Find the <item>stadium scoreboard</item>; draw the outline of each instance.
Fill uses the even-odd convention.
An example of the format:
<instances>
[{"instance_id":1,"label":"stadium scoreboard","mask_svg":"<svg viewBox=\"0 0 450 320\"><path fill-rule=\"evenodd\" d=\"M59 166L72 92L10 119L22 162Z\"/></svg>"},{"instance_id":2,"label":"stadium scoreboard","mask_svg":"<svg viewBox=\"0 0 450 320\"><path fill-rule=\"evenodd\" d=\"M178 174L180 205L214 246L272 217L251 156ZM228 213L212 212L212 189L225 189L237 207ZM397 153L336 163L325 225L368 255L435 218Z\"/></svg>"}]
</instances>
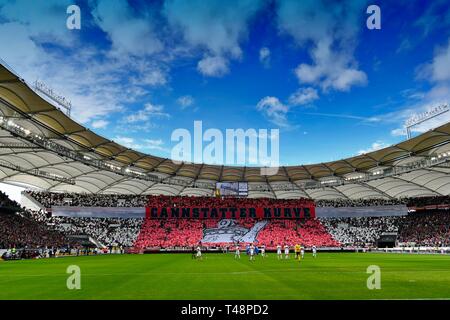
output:
<instances>
[{"instance_id":1,"label":"stadium scoreboard","mask_svg":"<svg viewBox=\"0 0 450 320\"><path fill-rule=\"evenodd\" d=\"M217 182L216 185L216 195L221 196L230 196L247 197L248 195L248 183L246 182Z\"/></svg>"}]
</instances>

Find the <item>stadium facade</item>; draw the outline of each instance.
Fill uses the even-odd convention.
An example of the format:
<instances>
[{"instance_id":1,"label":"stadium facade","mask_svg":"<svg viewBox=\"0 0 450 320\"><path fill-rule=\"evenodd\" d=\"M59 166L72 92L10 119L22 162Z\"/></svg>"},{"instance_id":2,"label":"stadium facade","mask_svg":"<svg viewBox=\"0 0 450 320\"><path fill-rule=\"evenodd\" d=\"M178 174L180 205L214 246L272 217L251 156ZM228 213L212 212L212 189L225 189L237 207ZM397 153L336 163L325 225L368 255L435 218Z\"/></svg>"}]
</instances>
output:
<instances>
[{"instance_id":1,"label":"stadium facade","mask_svg":"<svg viewBox=\"0 0 450 320\"><path fill-rule=\"evenodd\" d=\"M310 198L315 200L330 199L391 198L450 195L450 122L411 139L383 149L337 161L316 164L279 167L278 174L271 176L262 176L258 167L241 167L186 163L177 164L170 159L145 154L122 146L91 131L67 116L64 112L34 91L22 78L2 64L0 70L0 181L8 183L22 185L52 192L63 192L148 195L213 196L216 182L248 181L248 197L285 199Z\"/></svg>"}]
</instances>

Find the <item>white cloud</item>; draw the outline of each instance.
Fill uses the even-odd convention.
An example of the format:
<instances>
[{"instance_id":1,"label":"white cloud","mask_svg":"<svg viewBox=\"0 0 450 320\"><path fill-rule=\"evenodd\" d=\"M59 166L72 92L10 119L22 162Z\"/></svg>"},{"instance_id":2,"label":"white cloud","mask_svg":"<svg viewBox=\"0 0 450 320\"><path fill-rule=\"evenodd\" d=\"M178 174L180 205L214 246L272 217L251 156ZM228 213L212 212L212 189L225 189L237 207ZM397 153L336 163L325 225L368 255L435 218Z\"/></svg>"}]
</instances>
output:
<instances>
[{"instance_id":1,"label":"white cloud","mask_svg":"<svg viewBox=\"0 0 450 320\"><path fill-rule=\"evenodd\" d=\"M46 68L42 70L38 67L29 74L28 79L32 81L38 77L43 80L56 90L71 100L73 104L72 117L82 123L84 123L125 110L125 105L134 102L145 94L145 90L138 86L130 85L120 80L131 70L126 66L127 62L116 60L108 60L100 63L95 60L96 53L85 53L84 57L80 56L76 58L49 55L43 56L43 60L46 64ZM90 68L84 68L85 59L89 59L90 63ZM37 74L33 71L42 72L34 76L30 74Z\"/></svg>"},{"instance_id":2,"label":"white cloud","mask_svg":"<svg viewBox=\"0 0 450 320\"><path fill-rule=\"evenodd\" d=\"M364 2L359 1L343 2L334 6L331 11L326 1L283 1L279 3L278 20L280 29L293 37L299 46L312 43L313 47L310 52L312 64L302 63L296 68L295 73L300 83L319 86L324 91L330 90L345 91L356 85L365 85L368 81L365 73L359 69L356 61L352 55L356 44L356 35L360 29L359 18L364 10Z\"/></svg>"},{"instance_id":3,"label":"white cloud","mask_svg":"<svg viewBox=\"0 0 450 320\"><path fill-rule=\"evenodd\" d=\"M152 150L156 150L167 151L168 153L168 149L163 147L164 143L161 139L154 140L150 139L145 139L147 140L144 140L146 148Z\"/></svg>"},{"instance_id":4,"label":"white cloud","mask_svg":"<svg viewBox=\"0 0 450 320\"><path fill-rule=\"evenodd\" d=\"M450 24L450 10L447 0L436 0L434 1L430 1L426 4L421 12L420 17L412 24L421 28L422 28L423 36L427 36L431 31L443 30L447 31Z\"/></svg>"},{"instance_id":5,"label":"white cloud","mask_svg":"<svg viewBox=\"0 0 450 320\"><path fill-rule=\"evenodd\" d=\"M8 43L8 46L2 46L1 51L1 57L15 69L19 68L18 72L29 69L27 67L36 63L42 57L46 55L43 49L32 40L29 35L29 29L27 26L17 22L10 22L8 23L0 24L0 39L1 43Z\"/></svg>"},{"instance_id":6,"label":"white cloud","mask_svg":"<svg viewBox=\"0 0 450 320\"><path fill-rule=\"evenodd\" d=\"M367 82L367 77L365 73L356 69L356 64L352 62L347 54L336 53L331 50L332 44L328 39L324 39L317 42L317 47L313 49L311 54L314 62L313 64L308 64L302 63L296 68L295 73L300 83L305 84L318 85L325 91L331 89L339 91L349 91L352 86L359 85L365 85Z\"/></svg>"},{"instance_id":7,"label":"white cloud","mask_svg":"<svg viewBox=\"0 0 450 320\"><path fill-rule=\"evenodd\" d=\"M391 135L395 137L404 136L406 136L406 129L402 128L399 128L391 130Z\"/></svg>"},{"instance_id":8,"label":"white cloud","mask_svg":"<svg viewBox=\"0 0 450 320\"><path fill-rule=\"evenodd\" d=\"M448 112L428 120L417 125L411 128L411 132L420 134L444 124L450 121L450 113ZM430 104L420 104L415 108L411 110L407 117L405 117L404 122L414 117L418 114L429 111L435 107L439 106L439 103L432 103ZM398 128L391 131L391 135L401 135L402 129L405 134L404 128ZM450 91L448 96L450 98Z\"/></svg>"},{"instance_id":9,"label":"white cloud","mask_svg":"<svg viewBox=\"0 0 450 320\"><path fill-rule=\"evenodd\" d=\"M150 121L153 118L169 118L170 116L168 113L164 112L164 107L161 105L155 105L151 103L146 103L148 104L145 104L144 108L140 110L125 117L125 122L129 123L144 122Z\"/></svg>"},{"instance_id":10,"label":"white cloud","mask_svg":"<svg viewBox=\"0 0 450 320\"><path fill-rule=\"evenodd\" d=\"M66 24L67 15L66 13L67 7L74 2L70 0L51 0L41 1L38 6L28 0L12 0L0 5L0 17L10 22L16 22L26 26L30 26L28 33L32 38L37 39L42 42L56 42L60 45L69 46L76 40L74 33L67 29Z\"/></svg>"},{"instance_id":11,"label":"white cloud","mask_svg":"<svg viewBox=\"0 0 450 320\"><path fill-rule=\"evenodd\" d=\"M289 103L292 105L296 105L294 106L308 104L318 99L319 99L319 97L316 89L308 87L309 88L301 88L299 89L289 97Z\"/></svg>"},{"instance_id":12,"label":"white cloud","mask_svg":"<svg viewBox=\"0 0 450 320\"><path fill-rule=\"evenodd\" d=\"M121 136L117 136L112 140L115 141L117 143L129 148L135 149L138 146L135 142L134 138Z\"/></svg>"},{"instance_id":13,"label":"white cloud","mask_svg":"<svg viewBox=\"0 0 450 320\"><path fill-rule=\"evenodd\" d=\"M267 118L273 123L281 127L286 128L290 128L292 127L288 120L287 116L291 108L296 106L303 105L313 102L319 98L316 90L312 88L302 88L299 89L289 97L287 104L282 103L277 97L267 96L261 99L257 104L256 109L261 112Z\"/></svg>"},{"instance_id":14,"label":"white cloud","mask_svg":"<svg viewBox=\"0 0 450 320\"><path fill-rule=\"evenodd\" d=\"M280 102L278 98L270 96L266 96L258 102L257 107L256 105L257 110L262 112L271 122L281 127L288 127L289 125L286 115L289 110L289 107Z\"/></svg>"},{"instance_id":15,"label":"white cloud","mask_svg":"<svg viewBox=\"0 0 450 320\"><path fill-rule=\"evenodd\" d=\"M11 23L0 24L0 42L9 44L2 48L2 58L26 80L30 83L37 79L42 80L55 90L73 102L72 116L81 123L85 123L94 118L116 112L123 108L122 103L135 96L132 88L127 88L122 84L111 81L111 75L119 73L121 69L114 60L99 64L95 62L95 52L90 47L83 47L74 56L47 52L36 39L31 38L29 29L33 27L15 22ZM84 59L90 60L90 67L86 69Z\"/></svg>"},{"instance_id":16,"label":"white cloud","mask_svg":"<svg viewBox=\"0 0 450 320\"><path fill-rule=\"evenodd\" d=\"M270 49L266 47L262 47L259 52L259 61L266 67L268 67L270 64L271 53Z\"/></svg>"},{"instance_id":17,"label":"white cloud","mask_svg":"<svg viewBox=\"0 0 450 320\"><path fill-rule=\"evenodd\" d=\"M389 145L381 141L377 141L373 143L372 144L369 148L365 149L359 150L357 154L360 155L365 154L382 149L388 147Z\"/></svg>"},{"instance_id":18,"label":"white cloud","mask_svg":"<svg viewBox=\"0 0 450 320\"><path fill-rule=\"evenodd\" d=\"M438 48L432 62L421 66L418 69L418 77L422 79L428 79L434 82L450 81L450 38L446 47Z\"/></svg>"},{"instance_id":19,"label":"white cloud","mask_svg":"<svg viewBox=\"0 0 450 320\"><path fill-rule=\"evenodd\" d=\"M62 43L57 39L61 36L57 28L47 28L45 32L40 32L42 22L33 17L27 17L28 13L12 22L0 23L0 42L9 44L1 48L2 58L22 77L30 83L39 78L73 103L72 117L81 123L87 123L107 115L111 115L126 109L127 104L132 103L146 95L146 85L161 85L166 83L166 69L155 63L146 62L134 56L124 54L116 56L107 50L101 50L94 46L84 43L72 42ZM38 12L45 12L44 18L52 21L60 18L59 6L48 7L43 2L32 6ZM48 42L57 47L61 45L70 46L69 50L53 50L42 44ZM62 11L64 20L66 16L65 9ZM16 2L7 2L10 6ZM0 15L0 22L4 18ZM1 8L4 12L6 6Z\"/></svg>"},{"instance_id":20,"label":"white cloud","mask_svg":"<svg viewBox=\"0 0 450 320\"><path fill-rule=\"evenodd\" d=\"M145 71L141 73L136 77L131 79L132 84L137 85L144 86L142 85L157 86L162 86L168 83L166 71L161 70L159 67L155 66L154 67L150 67Z\"/></svg>"},{"instance_id":21,"label":"white cloud","mask_svg":"<svg viewBox=\"0 0 450 320\"><path fill-rule=\"evenodd\" d=\"M241 53L239 42L246 37L248 32L247 27L248 20L261 8L264 2L260 0L225 1L219 0L212 0L208 1L206 6L204 0L193 0L189 1L179 0L173 0L171 1L166 1L164 11L170 24L181 32L186 42L193 47L204 47L214 54L217 55L228 53L235 57L239 57Z\"/></svg>"},{"instance_id":22,"label":"white cloud","mask_svg":"<svg viewBox=\"0 0 450 320\"><path fill-rule=\"evenodd\" d=\"M420 100L424 98L425 96L424 92L413 89L409 88L411 89L406 89L402 91L401 92L402 97L405 98L415 100Z\"/></svg>"},{"instance_id":23,"label":"white cloud","mask_svg":"<svg viewBox=\"0 0 450 320\"><path fill-rule=\"evenodd\" d=\"M211 0L206 3L202 0L193 0L189 1L181 0L171 0L164 3L164 11L170 26L181 34L187 46L193 50L197 49L204 50L208 52L209 57L216 57L215 61L205 57L199 64L198 71L207 76L220 76L228 73L228 59L240 59L242 56L242 51L240 47L240 42L247 38L248 30L248 21L252 17L263 7L265 1L259 0L249 0L233 1Z\"/></svg>"},{"instance_id":24,"label":"white cloud","mask_svg":"<svg viewBox=\"0 0 450 320\"><path fill-rule=\"evenodd\" d=\"M96 120L92 121L91 126L95 129L105 129L109 123L108 121L100 119L101 120Z\"/></svg>"},{"instance_id":25,"label":"white cloud","mask_svg":"<svg viewBox=\"0 0 450 320\"><path fill-rule=\"evenodd\" d=\"M200 73L206 76L215 77L221 77L225 75L229 72L228 61L222 57L218 56L213 57L209 56L207 56L198 62L197 69Z\"/></svg>"},{"instance_id":26,"label":"white cloud","mask_svg":"<svg viewBox=\"0 0 450 320\"><path fill-rule=\"evenodd\" d=\"M440 105L450 102L450 38L445 45L437 48L431 61L420 65L416 71L416 80L425 80L431 84L431 88L427 91L422 92L407 97L415 101L406 105L402 110L385 115L384 118L387 121L395 121L398 125L400 122L400 127L394 129L390 132L394 136L399 136L406 133L403 127L404 122L418 114L426 112ZM411 128L411 132L416 133L423 133L450 121L450 112L447 112L417 125Z\"/></svg>"},{"instance_id":27,"label":"white cloud","mask_svg":"<svg viewBox=\"0 0 450 320\"><path fill-rule=\"evenodd\" d=\"M402 53L406 51L409 51L412 47L412 45L409 39L408 38L404 38L406 39L403 39L396 51L396 53Z\"/></svg>"},{"instance_id":28,"label":"white cloud","mask_svg":"<svg viewBox=\"0 0 450 320\"><path fill-rule=\"evenodd\" d=\"M159 139L144 139L141 141L136 140L135 138L124 136L116 136L113 140L119 144L132 149L141 151L143 152L152 150L156 150L165 152L169 152L169 149L165 148L163 140Z\"/></svg>"},{"instance_id":29,"label":"white cloud","mask_svg":"<svg viewBox=\"0 0 450 320\"><path fill-rule=\"evenodd\" d=\"M181 106L182 109L184 109L194 104L194 99L193 97L189 95L184 95L186 96L182 96L177 99L177 103Z\"/></svg>"},{"instance_id":30,"label":"white cloud","mask_svg":"<svg viewBox=\"0 0 450 320\"><path fill-rule=\"evenodd\" d=\"M377 115L368 119L369 122L377 122L383 124L392 125L397 126L390 131L391 135L397 137L406 136L406 131L404 125L406 121L412 118L416 115L426 112L441 104L439 99L434 99L428 94L421 101L411 103L409 100L404 106L401 106L395 111ZM422 133L450 121L450 113L447 112L411 128L411 133ZM450 98L450 91L448 96Z\"/></svg>"},{"instance_id":31,"label":"white cloud","mask_svg":"<svg viewBox=\"0 0 450 320\"><path fill-rule=\"evenodd\" d=\"M150 55L161 51L165 48L163 44L158 38L155 32L155 28L152 24L153 20L145 16L138 16L135 10L130 6L126 0L117 0L113 1L105 0L99 0L92 12L94 18L98 26L102 28L107 34L112 43L113 49L118 55L125 54L129 54L141 56Z\"/></svg>"},{"instance_id":32,"label":"white cloud","mask_svg":"<svg viewBox=\"0 0 450 320\"><path fill-rule=\"evenodd\" d=\"M256 109L264 114L271 122L284 128L290 128L292 127L288 120L287 116L291 108L302 105L308 104L318 99L319 97L316 90L313 88L307 87L309 88L300 88L288 98L288 103L283 103L276 97L271 96L267 96L261 99L257 104Z\"/></svg>"}]
</instances>

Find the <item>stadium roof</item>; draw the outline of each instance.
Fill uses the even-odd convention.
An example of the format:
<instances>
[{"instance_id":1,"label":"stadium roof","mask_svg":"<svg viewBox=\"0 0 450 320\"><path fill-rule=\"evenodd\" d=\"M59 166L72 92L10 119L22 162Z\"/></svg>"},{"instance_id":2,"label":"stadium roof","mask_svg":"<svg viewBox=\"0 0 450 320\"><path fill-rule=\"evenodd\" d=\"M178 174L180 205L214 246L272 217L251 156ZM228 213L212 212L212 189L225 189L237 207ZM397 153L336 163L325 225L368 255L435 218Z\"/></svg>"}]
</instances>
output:
<instances>
[{"instance_id":1,"label":"stadium roof","mask_svg":"<svg viewBox=\"0 0 450 320\"><path fill-rule=\"evenodd\" d=\"M166 194L173 195L211 195L212 190L201 185L221 181L248 181L251 189L250 196L288 198L306 196L317 199L334 198L388 197L450 194L450 169L446 163L424 169L410 171L402 175L363 182L348 183L344 185L315 188L304 187L306 182L334 178L346 178L359 174L395 167L450 151L450 123L446 124L398 144L373 152L336 161L308 165L282 166L274 176L261 176L260 168L184 163L178 164L169 159L145 154L125 147L101 136L79 124L38 94L23 80L4 66L0 64L0 114L3 118L0 128L0 181L25 184L52 191L100 193ZM34 135L38 135L53 143L53 147L49 148L31 139ZM117 168L112 170L90 164L96 160ZM83 156L85 161L71 155L67 150ZM153 179L143 179L149 173ZM60 153L58 146L66 151ZM171 183L176 180L186 183ZM123 172L133 172L132 176Z\"/></svg>"}]
</instances>

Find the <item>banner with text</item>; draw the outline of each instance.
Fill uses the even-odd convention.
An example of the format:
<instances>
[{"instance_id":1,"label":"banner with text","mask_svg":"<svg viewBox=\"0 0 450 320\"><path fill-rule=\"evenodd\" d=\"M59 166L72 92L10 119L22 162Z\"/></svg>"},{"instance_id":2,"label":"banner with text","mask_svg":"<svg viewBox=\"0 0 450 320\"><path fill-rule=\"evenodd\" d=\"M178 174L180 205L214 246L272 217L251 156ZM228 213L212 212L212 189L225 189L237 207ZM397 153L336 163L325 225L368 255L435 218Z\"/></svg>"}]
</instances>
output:
<instances>
[{"instance_id":1,"label":"banner with text","mask_svg":"<svg viewBox=\"0 0 450 320\"><path fill-rule=\"evenodd\" d=\"M93 207L59 206L54 206L50 209L53 216L77 217L86 218L144 218L145 212L145 207Z\"/></svg>"},{"instance_id":2,"label":"banner with text","mask_svg":"<svg viewBox=\"0 0 450 320\"><path fill-rule=\"evenodd\" d=\"M292 219L315 218L315 206L304 206L302 207L172 207L168 208L164 207L146 207L146 217L149 218L161 219L168 218L183 218L206 219L212 219L216 218L223 219L255 218L266 219Z\"/></svg>"}]
</instances>

